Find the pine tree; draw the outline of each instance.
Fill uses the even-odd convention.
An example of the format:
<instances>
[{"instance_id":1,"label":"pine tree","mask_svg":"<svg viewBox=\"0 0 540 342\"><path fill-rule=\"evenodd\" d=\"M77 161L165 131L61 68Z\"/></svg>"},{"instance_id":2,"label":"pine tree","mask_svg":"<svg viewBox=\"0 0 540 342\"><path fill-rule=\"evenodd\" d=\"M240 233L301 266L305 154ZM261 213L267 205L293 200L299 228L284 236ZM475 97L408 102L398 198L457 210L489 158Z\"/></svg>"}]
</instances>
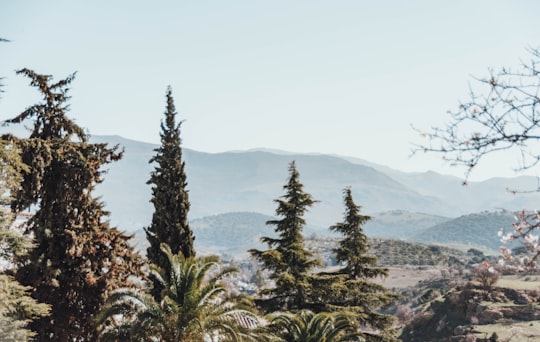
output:
<instances>
[{"instance_id":1,"label":"pine tree","mask_svg":"<svg viewBox=\"0 0 540 342\"><path fill-rule=\"evenodd\" d=\"M368 254L369 250L368 240L362 227L372 217L360 214L361 207L356 205L353 200L351 188L345 188L344 193L345 212L343 221L331 226L330 230L344 235L334 250L337 261L345 265L335 273L320 274L315 280L316 296L321 305L320 309L326 311L345 311L353 312L359 323L364 328L362 334L367 341L394 340L394 332L391 327L394 319L390 316L376 312L380 307L388 305L398 297L384 287L369 280L378 277L384 277L388 275L388 269L375 266L378 262L376 257Z\"/></svg>"},{"instance_id":2,"label":"pine tree","mask_svg":"<svg viewBox=\"0 0 540 342\"><path fill-rule=\"evenodd\" d=\"M339 272L347 275L349 279L358 279L362 278L367 279L379 276L388 276L388 269L384 268L376 268L378 261L376 257L372 255L368 255L369 248L368 239L363 230L362 226L372 218L368 216L360 214L361 207L356 205L352 197L352 192L349 187L344 190L344 200L345 208L344 221L331 226L330 230L341 234L345 237L339 241L338 246L333 250L336 255L336 262L341 262L345 265Z\"/></svg>"},{"instance_id":3,"label":"pine tree","mask_svg":"<svg viewBox=\"0 0 540 342\"><path fill-rule=\"evenodd\" d=\"M150 262L164 269L169 269L168 260L159 247L163 242L170 247L173 254L182 253L186 258L195 257L194 238L188 222L188 215L190 204L188 195L184 161L182 159L182 153L180 133L181 122L176 124L176 113L170 86L166 93L167 105L165 113L165 121L161 123L161 146L155 149L156 155L149 161L157 164L147 183L153 185L151 202L154 208L151 225L145 229L147 239L150 245L147 249L147 257ZM153 293L156 299L160 292L159 283L155 281Z\"/></svg>"},{"instance_id":4,"label":"pine tree","mask_svg":"<svg viewBox=\"0 0 540 342\"><path fill-rule=\"evenodd\" d=\"M262 237L261 242L268 244L270 249L263 251L253 249L249 251L253 257L263 264L263 268L270 271L270 278L275 281L275 288L263 290L261 294L269 299L262 299L257 302L265 311L286 310L297 310L309 307L309 299L312 288L311 283L311 272L314 267L321 264L320 260L313 258L313 254L305 248L302 232L305 225L304 214L315 202L310 194L303 192L303 185L299 179L294 160L289 167L290 178L284 187L286 194L274 201L278 204L276 215L283 218L269 221L266 224L275 226L274 230L280 238Z\"/></svg>"},{"instance_id":5,"label":"pine tree","mask_svg":"<svg viewBox=\"0 0 540 342\"><path fill-rule=\"evenodd\" d=\"M14 194L12 209L18 211L36 208L35 213L27 223L27 229L34 235L36 247L31 250L28 261L17 273L17 279L24 285L33 287L33 298L51 305L51 315L40 319L31 324L32 329L38 332L37 341L95 341L95 330L93 319L104 302L108 293L117 288L129 286L129 276L140 274L140 260L128 243L129 237L115 228L109 226L103 204L91 195L96 184L102 181L101 166L121 158L121 153L117 152L117 147L108 148L106 144L90 144L84 130L66 116L68 87L75 75L51 85L52 77L38 74L31 70L23 69L17 72L31 79L31 85L38 88L43 96L43 101L30 107L6 123L19 123L27 119L34 119L34 125L29 138L7 137L21 149L22 161L30 170L24 174L19 188Z\"/></svg>"}]
</instances>

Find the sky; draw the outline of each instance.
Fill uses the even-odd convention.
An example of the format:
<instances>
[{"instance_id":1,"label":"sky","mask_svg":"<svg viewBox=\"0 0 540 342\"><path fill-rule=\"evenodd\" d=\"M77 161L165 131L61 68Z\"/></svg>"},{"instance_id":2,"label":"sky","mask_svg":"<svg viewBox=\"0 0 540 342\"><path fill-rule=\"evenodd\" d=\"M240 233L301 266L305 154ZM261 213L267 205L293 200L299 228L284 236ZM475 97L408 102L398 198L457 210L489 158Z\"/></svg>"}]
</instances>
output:
<instances>
[{"instance_id":1,"label":"sky","mask_svg":"<svg viewBox=\"0 0 540 342\"><path fill-rule=\"evenodd\" d=\"M39 95L24 77L15 75L16 69L29 68L59 80L77 71L71 87L70 116L93 135L119 135L130 139L158 143L167 86L171 85L179 120L182 120L183 147L210 153L257 148L268 148L295 152L336 154L355 157L408 172L434 171L463 177L466 169L450 167L439 154L418 154L411 157L412 145L424 142L412 126L425 130L448 123L447 111L456 108L460 100L465 100L473 77L489 76L489 69L517 65L529 57L526 49L540 47L540 1L417 1L304 0L150 1L0 0L0 37L11 41L0 45L0 69L5 91L0 102L0 121L12 117L39 100ZM480 165L470 178L474 181L497 176L514 176L512 155L508 160L493 158Z\"/></svg>"}]
</instances>

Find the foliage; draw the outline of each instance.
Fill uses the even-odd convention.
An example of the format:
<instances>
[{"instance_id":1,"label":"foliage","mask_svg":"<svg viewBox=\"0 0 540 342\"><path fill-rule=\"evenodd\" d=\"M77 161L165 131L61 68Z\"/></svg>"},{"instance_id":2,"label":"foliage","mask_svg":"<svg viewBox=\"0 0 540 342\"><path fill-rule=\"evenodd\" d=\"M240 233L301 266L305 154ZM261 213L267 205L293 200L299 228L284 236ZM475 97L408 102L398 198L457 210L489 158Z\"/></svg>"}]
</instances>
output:
<instances>
[{"instance_id":1,"label":"foliage","mask_svg":"<svg viewBox=\"0 0 540 342\"><path fill-rule=\"evenodd\" d=\"M337 262L341 262L345 265L339 272L347 275L349 279L372 278L379 276L388 276L388 269L384 268L374 268L373 266L377 264L377 258L367 254L369 250L368 239L364 232L362 227L367 221L372 220L370 216L360 214L360 207L355 204L352 197L352 192L350 188L344 190L345 213L344 221L331 226L330 230L343 235L343 239L338 242L338 246L334 250Z\"/></svg>"},{"instance_id":2,"label":"foliage","mask_svg":"<svg viewBox=\"0 0 540 342\"><path fill-rule=\"evenodd\" d=\"M538 258L540 257L540 213L536 211L532 212L523 211L516 214L515 220L512 224L513 231L506 233L504 229L500 229L499 236L504 243L511 243L515 241L520 241L523 249L526 255L513 255L511 250L506 246L501 246L500 249L504 258L508 264L517 264L518 269L527 268L538 268L539 266Z\"/></svg>"},{"instance_id":3,"label":"foliage","mask_svg":"<svg viewBox=\"0 0 540 342\"><path fill-rule=\"evenodd\" d=\"M10 227L13 223L14 215L6 208L0 208L0 263L4 264L0 276L0 341L12 342L26 341L35 336L35 332L28 329L28 323L37 318L48 315L50 310L49 306L38 302L29 296L31 288L23 286L11 275L16 271L16 267L33 246L29 237ZM4 202L9 199L9 193L20 179L20 171L24 168L15 149L4 141L0 141L0 193L0 199Z\"/></svg>"},{"instance_id":4,"label":"foliage","mask_svg":"<svg viewBox=\"0 0 540 342\"><path fill-rule=\"evenodd\" d=\"M270 249L263 251L254 249L248 250L254 258L263 264L263 269L270 270L270 277L275 283L275 287L263 290L261 294L268 297L258 302L266 311L287 310L296 310L307 308L310 294L312 290L310 273L316 265L320 265L320 260L313 258L313 254L305 248L302 232L305 225L304 213L315 203L310 194L303 192L303 185L299 179L299 175L294 160L289 166L289 180L283 188L287 193L275 201L278 205L276 215L283 218L269 221L266 224L275 226L274 230L279 236L278 238L266 237L261 238L262 242L268 245Z\"/></svg>"},{"instance_id":5,"label":"foliage","mask_svg":"<svg viewBox=\"0 0 540 342\"><path fill-rule=\"evenodd\" d=\"M343 236L334 250L337 261L342 263L343 267L334 273L322 273L316 278L315 287L316 301L324 306L324 310L340 311L345 310L353 312L364 332L363 336L369 341L382 339L393 340L392 324L394 320L391 316L379 313L377 309L393 302L397 297L384 287L369 280L378 277L384 277L388 275L388 269L377 267L377 257L368 254L369 250L368 240L362 227L371 217L360 214L360 207L355 204L352 197L352 192L350 188L345 188L344 193L345 212L343 221L331 226L330 230L339 233Z\"/></svg>"},{"instance_id":6,"label":"foliage","mask_svg":"<svg viewBox=\"0 0 540 342\"><path fill-rule=\"evenodd\" d=\"M30 325L38 333L38 341L73 341L92 340L95 332L92 321L109 292L120 287L128 286L130 277L139 274L140 264L139 259L128 242L129 237L109 225L104 219L107 215L102 203L91 196L96 183L101 183L103 171L99 170L101 166L121 158L121 153L116 152L117 148L108 148L106 144L90 144L84 130L67 117L68 85L72 82L74 75L55 83L51 83L52 78L27 69L16 72L30 78L30 84L40 90L44 101L30 107L6 123L20 123L27 119L33 119L34 123L29 138L19 138L9 135L4 137L20 149L23 162L29 170L24 172L20 186L14 193L12 208L16 212L31 208L38 208L27 224L27 230L35 237L35 247L30 252L28 262L17 271L17 279L24 285L33 287L33 295L38 301L49 303L52 308L50 316L39 319Z\"/></svg>"},{"instance_id":7,"label":"foliage","mask_svg":"<svg viewBox=\"0 0 540 342\"><path fill-rule=\"evenodd\" d=\"M37 334L27 328L28 323L37 318L47 316L50 310L48 305L38 302L29 296L29 292L30 288L23 286L12 277L6 274L0 274L0 297L2 300L0 303L0 340L7 342L15 342L28 341Z\"/></svg>"},{"instance_id":8,"label":"foliage","mask_svg":"<svg viewBox=\"0 0 540 342\"><path fill-rule=\"evenodd\" d=\"M279 339L276 341L291 342L318 342L322 341L331 342L361 341L361 334L357 333L357 326L351 316L344 313L328 313L322 312L316 314L307 310L303 310L297 313L293 313L287 312L270 315L270 321L269 330L274 331L274 335Z\"/></svg>"},{"instance_id":9,"label":"foliage","mask_svg":"<svg viewBox=\"0 0 540 342\"><path fill-rule=\"evenodd\" d=\"M11 202L11 193L15 191L20 183L23 172L27 172L28 168L21 161L19 151L16 146L5 140L0 140L0 235L0 260L8 261L12 264L19 265L26 256L28 251L33 245L30 238L22 234L19 230L9 229L14 222L15 216L6 206Z\"/></svg>"},{"instance_id":10,"label":"foliage","mask_svg":"<svg viewBox=\"0 0 540 342\"><path fill-rule=\"evenodd\" d=\"M193 233L189 226L188 219L188 214L190 206L188 195L184 161L182 159L182 153L180 133L181 122L177 124L175 108L170 86L166 93L167 107L165 114L165 121L161 123L161 146L155 149L156 155L150 159L150 163L158 163L146 184L152 184L152 197L151 202L155 208L152 217L152 221L149 227L144 228L149 245L146 255L150 262L164 269L169 266L168 261L160 250L160 246L163 242L169 246L174 254L181 253L187 258L195 256L194 241ZM159 281L153 279L152 295L157 299L161 290Z\"/></svg>"},{"instance_id":11,"label":"foliage","mask_svg":"<svg viewBox=\"0 0 540 342\"><path fill-rule=\"evenodd\" d=\"M240 341L250 333L242 322L247 321L258 322L252 310L251 302L245 297L231 297L227 295L227 289L222 280L237 270L233 268L225 268L217 272L213 272L218 266L218 259L214 257L187 258L181 253L173 254L169 246L162 243L162 251L170 264L165 270L155 265L151 265L151 272L156 280L160 281L162 290L158 302L150 295L139 290L121 289L114 292L109 298L107 304L98 317L98 322L101 326L100 341L124 340L128 337L133 340L168 341L190 341L197 342L213 336L220 336L220 341Z\"/></svg>"},{"instance_id":12,"label":"foliage","mask_svg":"<svg viewBox=\"0 0 540 342\"><path fill-rule=\"evenodd\" d=\"M174 254L182 252L187 259L196 255L193 245L194 236L189 226L187 217L190 205L188 195L185 169L185 164L182 159L182 153L180 133L181 122L177 124L175 120L176 115L171 88L167 92L167 109L165 113L165 121L161 125L161 146L155 149L156 155L149 161L158 163L147 184L152 184L152 202L155 209L152 219L152 224L145 229L150 246L147 250L147 256L149 260L160 267L164 267L167 262L160 250L160 243L167 243Z\"/></svg>"}]
</instances>

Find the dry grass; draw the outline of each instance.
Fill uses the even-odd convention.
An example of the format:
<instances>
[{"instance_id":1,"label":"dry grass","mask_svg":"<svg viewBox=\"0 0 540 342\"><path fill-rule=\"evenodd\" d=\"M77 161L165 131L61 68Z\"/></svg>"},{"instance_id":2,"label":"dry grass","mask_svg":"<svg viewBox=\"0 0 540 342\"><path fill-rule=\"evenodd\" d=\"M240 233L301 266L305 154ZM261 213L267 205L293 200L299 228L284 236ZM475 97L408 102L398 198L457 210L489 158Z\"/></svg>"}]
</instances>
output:
<instances>
[{"instance_id":1,"label":"dry grass","mask_svg":"<svg viewBox=\"0 0 540 342\"><path fill-rule=\"evenodd\" d=\"M476 336L484 338L491 336L494 331L499 337L498 341L513 342L540 341L540 321L528 321L526 322L502 322L494 324L481 325L475 326Z\"/></svg>"},{"instance_id":2,"label":"dry grass","mask_svg":"<svg viewBox=\"0 0 540 342\"><path fill-rule=\"evenodd\" d=\"M388 288L403 288L416 285L420 281L432 279L441 276L440 269L435 267L431 268L424 267L420 268L395 268L389 267L389 276L385 278L378 278L373 281Z\"/></svg>"},{"instance_id":3,"label":"dry grass","mask_svg":"<svg viewBox=\"0 0 540 342\"><path fill-rule=\"evenodd\" d=\"M519 290L519 289L528 290L540 290L540 277L536 276L501 276L494 286L502 288L509 288Z\"/></svg>"}]
</instances>

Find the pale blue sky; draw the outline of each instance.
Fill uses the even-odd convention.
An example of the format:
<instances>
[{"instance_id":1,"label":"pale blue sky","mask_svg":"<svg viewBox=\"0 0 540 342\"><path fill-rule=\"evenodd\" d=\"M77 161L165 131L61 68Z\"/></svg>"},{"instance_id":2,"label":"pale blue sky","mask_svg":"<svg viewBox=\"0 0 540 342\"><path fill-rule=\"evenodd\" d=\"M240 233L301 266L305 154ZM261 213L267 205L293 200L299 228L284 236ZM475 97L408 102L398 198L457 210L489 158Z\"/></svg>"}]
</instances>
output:
<instances>
[{"instance_id":1,"label":"pale blue sky","mask_svg":"<svg viewBox=\"0 0 540 342\"><path fill-rule=\"evenodd\" d=\"M5 91L0 106L0 120L12 116L37 100L37 95L25 79L14 74L14 70L27 67L60 79L77 70L77 77L72 86L71 116L94 135L116 134L133 139L157 143L159 139L159 126L165 106L164 96L167 85L172 85L179 118L185 120L182 132L185 147L207 152L216 152L263 147L299 152L333 153L357 157L407 171L435 170L442 173L463 175L464 170L450 168L436 155L409 157L411 143L421 141L410 125L424 129L447 122L446 111L455 108L460 98L465 100L471 75L486 76L490 67L512 66L527 58L526 48L540 46L540 2L534 1L294 1L223 0L219 1L24 1L0 0L0 37L10 39L12 43L0 44L0 75L5 76ZM501 159L495 159L473 173L472 179L514 175Z\"/></svg>"}]
</instances>

